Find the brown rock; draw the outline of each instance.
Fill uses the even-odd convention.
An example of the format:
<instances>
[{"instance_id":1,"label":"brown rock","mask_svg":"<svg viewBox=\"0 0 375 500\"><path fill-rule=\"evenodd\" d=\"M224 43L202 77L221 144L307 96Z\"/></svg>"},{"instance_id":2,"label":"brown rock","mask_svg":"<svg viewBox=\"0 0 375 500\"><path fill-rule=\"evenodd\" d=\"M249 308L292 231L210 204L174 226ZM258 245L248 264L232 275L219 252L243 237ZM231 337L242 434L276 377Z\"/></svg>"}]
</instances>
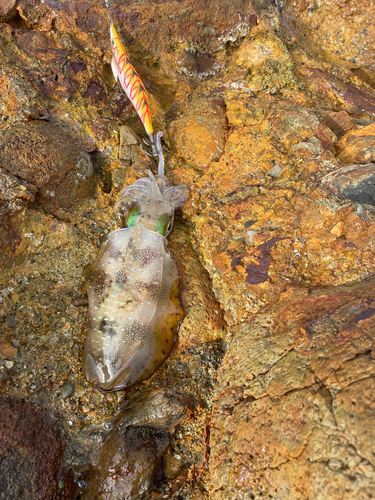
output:
<instances>
[{"instance_id":1,"label":"brown rock","mask_svg":"<svg viewBox=\"0 0 375 500\"><path fill-rule=\"evenodd\" d=\"M233 55L234 56L229 67L232 72L234 77L231 86L234 90L245 86L251 92L266 92L274 95L285 89L295 87L295 80L292 70L293 64L289 53L285 45L278 36L274 36L272 31L265 29L262 24L253 28L249 37L245 39Z\"/></svg>"},{"instance_id":2,"label":"brown rock","mask_svg":"<svg viewBox=\"0 0 375 500\"><path fill-rule=\"evenodd\" d=\"M373 383L371 375L375 370L375 364L369 353L373 344L371 331L374 327L375 311L373 307L374 285L373 280L355 286L310 294L304 291L286 291L272 308L259 314L255 322L243 327L235 336L220 368L213 418L210 464L214 499L250 498L259 494L276 496L281 499L338 498L355 498L371 489L371 478L375 471L375 462L370 450L375 420ZM361 459L366 461L367 477L362 474Z\"/></svg>"},{"instance_id":3,"label":"brown rock","mask_svg":"<svg viewBox=\"0 0 375 500\"><path fill-rule=\"evenodd\" d=\"M120 412L116 418L114 425L139 427L140 426L150 427L161 430L165 432L173 432L175 426L185 418L187 409L187 400L178 394L174 390L167 388L160 388L150 390L137 396L125 409Z\"/></svg>"},{"instance_id":4,"label":"brown rock","mask_svg":"<svg viewBox=\"0 0 375 500\"><path fill-rule=\"evenodd\" d=\"M282 20L287 29L296 37L298 41L308 52L324 61L328 62L334 65L342 65L350 68L371 67L375 62L373 47L375 42L375 36L372 27L375 20L375 6L366 0L358 0L355 5L347 2L338 2L334 0L328 0L321 4L302 1L298 3L293 0L288 0L283 4L282 15Z\"/></svg>"},{"instance_id":5,"label":"brown rock","mask_svg":"<svg viewBox=\"0 0 375 500\"><path fill-rule=\"evenodd\" d=\"M184 73L189 76L193 76L197 78L203 78L208 76L213 75L220 69L220 65L219 65L211 58L204 54L200 54L196 51L192 51L187 49L183 49L180 53L177 59L177 63L181 68Z\"/></svg>"},{"instance_id":6,"label":"brown rock","mask_svg":"<svg viewBox=\"0 0 375 500\"><path fill-rule=\"evenodd\" d=\"M173 455L169 448L163 459L163 470L165 475L168 480L172 480L178 477L183 470L184 464L182 457L179 455Z\"/></svg>"},{"instance_id":7,"label":"brown rock","mask_svg":"<svg viewBox=\"0 0 375 500\"><path fill-rule=\"evenodd\" d=\"M268 111L265 116L270 124L272 132L275 136L274 143L278 143L283 148L289 150L305 149L314 155L320 154L321 149L333 152L333 144L334 136L331 131L319 118L313 111L305 107L298 106L294 103L283 101L278 102L277 110L272 106L268 106Z\"/></svg>"},{"instance_id":8,"label":"brown rock","mask_svg":"<svg viewBox=\"0 0 375 500\"><path fill-rule=\"evenodd\" d=\"M16 350L12 345L8 343L3 342L1 343L0 344L0 359L5 359L9 357L13 357L17 352L17 348Z\"/></svg>"},{"instance_id":9,"label":"brown rock","mask_svg":"<svg viewBox=\"0 0 375 500\"><path fill-rule=\"evenodd\" d=\"M36 186L23 180L19 179L10 173L0 167L0 217L4 217L5 214L17 212L23 208L30 206L35 199L35 197L37 190Z\"/></svg>"},{"instance_id":10,"label":"brown rock","mask_svg":"<svg viewBox=\"0 0 375 500\"><path fill-rule=\"evenodd\" d=\"M172 145L177 154L182 157L189 163L199 168L204 169L214 160L219 158L223 152L225 136L227 129L225 114L225 107L222 99L206 99L200 98L192 101L183 112L183 117L176 120L170 124L169 133Z\"/></svg>"},{"instance_id":11,"label":"brown rock","mask_svg":"<svg viewBox=\"0 0 375 500\"><path fill-rule=\"evenodd\" d=\"M30 82L28 78L24 78L15 61L19 64L26 64L26 59L15 45L11 27L5 23L0 26L0 50L2 54L0 62L0 103L1 107L0 112L0 128L20 120L44 115L46 111L45 103L41 91Z\"/></svg>"},{"instance_id":12,"label":"brown rock","mask_svg":"<svg viewBox=\"0 0 375 500\"><path fill-rule=\"evenodd\" d=\"M3 0L0 4L0 23L4 23L8 21L14 17L17 13L16 6L16 0Z\"/></svg>"},{"instance_id":13,"label":"brown rock","mask_svg":"<svg viewBox=\"0 0 375 500\"><path fill-rule=\"evenodd\" d=\"M347 133L341 140L336 143L337 158L344 163L367 163L375 160L375 123L374 123L364 127Z\"/></svg>"},{"instance_id":14,"label":"brown rock","mask_svg":"<svg viewBox=\"0 0 375 500\"><path fill-rule=\"evenodd\" d=\"M78 201L93 194L95 189L94 173L89 155L78 148L68 135L54 125L40 121L22 123L7 129L2 135L0 142L0 163L4 169L38 188L37 198L39 203L51 212L60 208L69 209Z\"/></svg>"},{"instance_id":15,"label":"brown rock","mask_svg":"<svg viewBox=\"0 0 375 500\"><path fill-rule=\"evenodd\" d=\"M185 417L187 408L187 401L173 390L166 388L152 389L143 394L139 395L123 410L119 413L114 422L114 426L99 452L97 464L86 477L87 487L82 497L88 500L93 498L113 500L126 498L130 500L141 500L152 491L153 476L170 439L169 433L173 431L175 426Z\"/></svg>"},{"instance_id":16,"label":"brown rock","mask_svg":"<svg viewBox=\"0 0 375 500\"><path fill-rule=\"evenodd\" d=\"M338 137L343 135L346 132L352 129L354 126L347 112L345 111L341 111L337 113L333 112L329 114L325 117L325 123Z\"/></svg>"},{"instance_id":17,"label":"brown rock","mask_svg":"<svg viewBox=\"0 0 375 500\"><path fill-rule=\"evenodd\" d=\"M1 416L0 431L0 461L1 491L4 498L33 498L37 500L47 500L54 499L69 500L73 498L75 486L71 472L64 466L63 447L59 431L51 416L46 412L24 401L9 400L4 398L0 400L0 412Z\"/></svg>"},{"instance_id":18,"label":"brown rock","mask_svg":"<svg viewBox=\"0 0 375 500\"><path fill-rule=\"evenodd\" d=\"M375 168L374 164L370 164L366 165L358 165L346 166L338 169L321 178L320 182L323 188L327 190L338 198L346 198L358 203L363 203L375 205L375 195L374 191L375 173Z\"/></svg>"},{"instance_id":19,"label":"brown rock","mask_svg":"<svg viewBox=\"0 0 375 500\"><path fill-rule=\"evenodd\" d=\"M364 116L372 119L375 114L375 97L370 91L364 90L347 83L325 71L306 65L299 66L298 72L312 96L316 98L316 106L318 109L322 106L326 109L328 108L337 112L344 110L350 114L359 117Z\"/></svg>"},{"instance_id":20,"label":"brown rock","mask_svg":"<svg viewBox=\"0 0 375 500\"><path fill-rule=\"evenodd\" d=\"M362 68L355 68L357 69L352 69L352 73L357 76L364 82L371 86L374 90L375 88L375 72L368 69Z\"/></svg>"},{"instance_id":21,"label":"brown rock","mask_svg":"<svg viewBox=\"0 0 375 500\"><path fill-rule=\"evenodd\" d=\"M125 498L132 500L141 500L152 491L153 478L158 462L158 451L154 433L150 430L145 429L141 432L131 427L126 429L120 435L118 431L112 431L98 454L97 465L86 477L87 486L82 495L83 500L90 500L94 498L101 500L121 500ZM162 447L163 452L168 444L167 439Z\"/></svg>"}]
</instances>

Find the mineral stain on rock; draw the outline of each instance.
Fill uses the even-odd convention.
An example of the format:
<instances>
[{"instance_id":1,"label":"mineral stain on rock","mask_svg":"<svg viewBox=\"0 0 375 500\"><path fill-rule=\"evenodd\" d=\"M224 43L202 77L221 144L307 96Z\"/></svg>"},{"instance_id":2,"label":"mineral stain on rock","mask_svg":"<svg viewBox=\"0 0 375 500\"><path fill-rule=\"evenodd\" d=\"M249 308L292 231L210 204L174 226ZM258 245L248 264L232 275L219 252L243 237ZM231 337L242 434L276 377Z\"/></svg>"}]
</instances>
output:
<instances>
[{"instance_id":1,"label":"mineral stain on rock","mask_svg":"<svg viewBox=\"0 0 375 500\"><path fill-rule=\"evenodd\" d=\"M71 498L75 495L70 472L97 492L111 487L114 495L138 496L140 490L150 499L175 498L196 500L276 497L280 500L347 500L372 498L374 487L374 353L373 346L375 249L373 128L375 115L373 34L374 10L371 2L292 2L222 0L208 4L199 0L117 3L110 10L134 64L147 86L156 127L164 130L167 176L174 185L188 183L193 197L179 214L169 244L178 262L182 281L181 297L186 314L170 356L153 377L115 395L101 393L85 382L81 368L82 350L88 327L81 269L96 256L101 236L118 226L112 211L121 189L155 167L142 150L140 120L110 74L107 14L100 0L77 2L8 0L0 6L0 218L0 389L2 413L17 431L3 431L1 494L6 498ZM170 398L166 414L157 391L149 400L146 391L166 386L190 402L185 418L176 424ZM87 153L94 162L99 186L94 185ZM120 411L122 426L114 420ZM135 400L141 391L146 400Z\"/></svg>"},{"instance_id":2,"label":"mineral stain on rock","mask_svg":"<svg viewBox=\"0 0 375 500\"><path fill-rule=\"evenodd\" d=\"M246 268L247 277L246 278L246 282L253 285L265 282L269 279L268 274L268 269L271 264L271 258L269 254L276 242L285 239L281 237L275 237L258 246L256 250L258 264L249 264ZM259 251L260 255L258 256Z\"/></svg>"}]
</instances>

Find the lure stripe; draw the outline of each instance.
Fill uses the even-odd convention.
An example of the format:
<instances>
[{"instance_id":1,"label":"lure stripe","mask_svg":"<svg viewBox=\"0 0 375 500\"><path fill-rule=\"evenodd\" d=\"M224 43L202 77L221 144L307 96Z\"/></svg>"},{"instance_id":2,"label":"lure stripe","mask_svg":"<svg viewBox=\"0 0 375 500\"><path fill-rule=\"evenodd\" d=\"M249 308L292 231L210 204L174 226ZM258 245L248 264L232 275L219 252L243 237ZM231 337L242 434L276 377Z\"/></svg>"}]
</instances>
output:
<instances>
[{"instance_id":1,"label":"lure stripe","mask_svg":"<svg viewBox=\"0 0 375 500\"><path fill-rule=\"evenodd\" d=\"M136 71L132 65L123 45L112 23L111 25L111 37L113 56L117 73L118 74L114 76L119 79L121 85L127 95L135 108L148 134L153 134L153 130L149 105L149 100L144 86Z\"/></svg>"}]
</instances>

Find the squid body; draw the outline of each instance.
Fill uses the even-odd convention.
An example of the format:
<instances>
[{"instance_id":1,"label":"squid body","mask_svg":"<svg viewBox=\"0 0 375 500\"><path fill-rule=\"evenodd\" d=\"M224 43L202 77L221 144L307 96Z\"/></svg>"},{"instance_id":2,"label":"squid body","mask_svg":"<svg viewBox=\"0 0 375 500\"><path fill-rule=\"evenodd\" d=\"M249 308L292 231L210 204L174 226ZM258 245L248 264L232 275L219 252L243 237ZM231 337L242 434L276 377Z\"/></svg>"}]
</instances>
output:
<instances>
[{"instance_id":1,"label":"squid body","mask_svg":"<svg viewBox=\"0 0 375 500\"><path fill-rule=\"evenodd\" d=\"M179 278L177 264L167 250L167 236L172 228L175 209L184 205L189 197L186 185L172 187L164 174L164 162L161 143L161 131L154 136L146 91L130 61L113 25L107 4L113 55L112 71L136 109L149 135L153 155L159 156L158 176L151 173L123 189L115 207L125 227L109 233L102 243L96 261L85 270L88 283L89 315L89 329L84 352L84 368L87 379L104 390L119 390L150 377L171 352L183 313L179 298Z\"/></svg>"},{"instance_id":2,"label":"squid body","mask_svg":"<svg viewBox=\"0 0 375 500\"><path fill-rule=\"evenodd\" d=\"M179 277L176 263L167 250L167 236L172 227L175 209L184 205L189 197L186 185L171 187L166 177L161 175L153 176L149 171L149 177L139 179L131 185L123 189L116 207L120 216L124 217L126 228L112 231L103 242L96 259L88 273L89 331L84 353L84 364L87 379L104 390L119 390L150 377L171 352L183 313L179 298Z\"/></svg>"}]
</instances>

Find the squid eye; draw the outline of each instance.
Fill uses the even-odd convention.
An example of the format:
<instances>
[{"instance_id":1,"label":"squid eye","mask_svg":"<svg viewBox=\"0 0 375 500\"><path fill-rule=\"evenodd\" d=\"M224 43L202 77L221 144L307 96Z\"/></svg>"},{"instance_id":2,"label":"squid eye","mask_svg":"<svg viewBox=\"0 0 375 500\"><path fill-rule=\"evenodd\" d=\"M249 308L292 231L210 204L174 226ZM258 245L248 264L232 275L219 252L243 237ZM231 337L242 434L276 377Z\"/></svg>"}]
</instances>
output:
<instances>
[{"instance_id":1,"label":"squid eye","mask_svg":"<svg viewBox=\"0 0 375 500\"><path fill-rule=\"evenodd\" d=\"M134 206L130 211L126 220L126 227L132 227L135 223L139 214L140 210L138 206Z\"/></svg>"},{"instance_id":2,"label":"squid eye","mask_svg":"<svg viewBox=\"0 0 375 500\"><path fill-rule=\"evenodd\" d=\"M160 216L157 223L157 229L160 234L164 235L166 230L167 222L168 224L168 215L166 214L164 214Z\"/></svg>"},{"instance_id":3,"label":"squid eye","mask_svg":"<svg viewBox=\"0 0 375 500\"><path fill-rule=\"evenodd\" d=\"M168 234L170 232L173 226L173 222L171 219L169 223L168 222L167 230Z\"/></svg>"}]
</instances>

